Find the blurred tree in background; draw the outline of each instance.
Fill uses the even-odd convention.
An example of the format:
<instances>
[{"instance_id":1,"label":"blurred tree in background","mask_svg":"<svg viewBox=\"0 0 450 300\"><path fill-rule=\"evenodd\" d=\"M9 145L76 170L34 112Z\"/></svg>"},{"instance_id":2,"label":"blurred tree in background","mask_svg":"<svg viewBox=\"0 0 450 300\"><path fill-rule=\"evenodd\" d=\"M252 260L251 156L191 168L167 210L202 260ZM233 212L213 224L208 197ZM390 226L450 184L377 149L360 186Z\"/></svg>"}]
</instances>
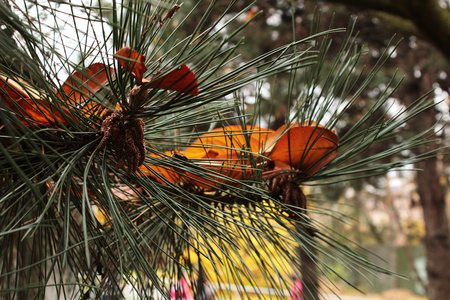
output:
<instances>
[{"instance_id":1,"label":"blurred tree in background","mask_svg":"<svg viewBox=\"0 0 450 300\"><path fill-rule=\"evenodd\" d=\"M448 98L450 90L450 81L448 77L450 73L450 53L449 49L450 23L450 9L448 1L338 1L310 1L322 8L336 12L336 16L355 15L359 18L358 27L361 39L371 50L384 45L393 33L404 40L397 49L395 58L390 61L391 69L399 68L405 79L396 96L403 105L409 105L412 101L434 89L431 95L438 101ZM425 236L424 243L427 256L427 294L429 299L444 299L450 292L448 282L450 271L443 266L450 263L450 239L446 200L448 181L448 160L445 155L438 158L430 159L420 163L416 167L422 171L416 172L416 184L425 224ZM409 123L410 134L414 134L439 120L444 124L449 122L448 101L437 109L432 109L426 112L420 122L414 121ZM446 130L442 130L437 134L438 140L429 146L435 149L448 142ZM328 5L333 2L337 5Z\"/></svg>"}]
</instances>

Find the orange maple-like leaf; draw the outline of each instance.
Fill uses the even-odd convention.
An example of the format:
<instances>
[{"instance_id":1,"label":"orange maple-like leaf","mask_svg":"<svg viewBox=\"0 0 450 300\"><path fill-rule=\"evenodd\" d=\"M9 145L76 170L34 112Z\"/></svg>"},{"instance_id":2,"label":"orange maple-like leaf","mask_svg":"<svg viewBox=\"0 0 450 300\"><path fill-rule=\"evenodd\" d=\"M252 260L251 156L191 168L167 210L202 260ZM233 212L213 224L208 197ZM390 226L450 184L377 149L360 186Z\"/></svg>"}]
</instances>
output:
<instances>
[{"instance_id":1,"label":"orange maple-like leaf","mask_svg":"<svg viewBox=\"0 0 450 300\"><path fill-rule=\"evenodd\" d=\"M338 152L337 148L339 144L339 138L333 131L319 125L302 125L298 123L286 125L281 127L275 132L269 136L266 142L267 148L263 149L264 155L274 161L277 169L296 169L305 172L307 176L311 176L328 164L337 156Z\"/></svg>"},{"instance_id":2,"label":"orange maple-like leaf","mask_svg":"<svg viewBox=\"0 0 450 300\"><path fill-rule=\"evenodd\" d=\"M147 70L145 63L145 56L141 55L135 50L129 47L125 47L116 52L115 57L123 68L132 74L140 85L144 88L151 88L169 90L189 94L196 96L198 95L198 87L195 74L190 70L188 66L184 64L180 67L164 75L163 72L158 72L149 78L143 78L144 74Z\"/></svg>"}]
</instances>

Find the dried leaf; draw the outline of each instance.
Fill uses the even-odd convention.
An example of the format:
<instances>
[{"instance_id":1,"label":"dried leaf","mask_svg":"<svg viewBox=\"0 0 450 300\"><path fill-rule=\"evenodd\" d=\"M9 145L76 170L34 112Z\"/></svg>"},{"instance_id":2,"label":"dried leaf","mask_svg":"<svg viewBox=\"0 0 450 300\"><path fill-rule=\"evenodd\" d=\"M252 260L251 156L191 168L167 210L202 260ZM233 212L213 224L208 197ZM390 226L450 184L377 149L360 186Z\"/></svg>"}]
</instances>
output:
<instances>
[{"instance_id":1,"label":"dried leaf","mask_svg":"<svg viewBox=\"0 0 450 300\"><path fill-rule=\"evenodd\" d=\"M198 95L198 87L196 78L195 74L191 71L187 65L183 64L180 68L176 69L161 77L153 81L152 82L153 78L157 78L161 73L159 72L154 76L150 79L143 79L142 83L145 84L147 83L146 87L151 88L162 89L174 91L190 94L196 96Z\"/></svg>"},{"instance_id":2,"label":"dried leaf","mask_svg":"<svg viewBox=\"0 0 450 300\"><path fill-rule=\"evenodd\" d=\"M142 84L143 74L147 71L147 67L145 65L145 56L141 55L135 50L129 47L124 47L115 53L115 57L123 68L129 72L135 77L138 82L138 84Z\"/></svg>"},{"instance_id":3,"label":"dried leaf","mask_svg":"<svg viewBox=\"0 0 450 300\"><path fill-rule=\"evenodd\" d=\"M179 181L179 173L175 172L173 168L164 166L160 166L149 164L144 164L146 165L141 165L138 169L147 176L155 181L162 183L167 183L160 178L165 178L167 182L175 183ZM156 158L160 159L164 158L160 155L154 153L147 156ZM169 151L164 153L168 156L171 156L173 152Z\"/></svg>"},{"instance_id":4,"label":"dried leaf","mask_svg":"<svg viewBox=\"0 0 450 300\"><path fill-rule=\"evenodd\" d=\"M296 123L282 126L267 139L268 148L264 150L264 154L275 162L276 168L297 169L303 171L310 177L330 162L337 156L338 152L337 148L339 144L339 139L333 131L319 125L306 126Z\"/></svg>"},{"instance_id":5,"label":"dried leaf","mask_svg":"<svg viewBox=\"0 0 450 300\"><path fill-rule=\"evenodd\" d=\"M232 185L232 181L227 181L218 174L238 180L242 179L244 172L248 178L253 171L250 167L250 163L247 158L249 156L242 151L244 150L257 155L270 130L258 127L246 126L245 130L238 125L221 128L215 129L203 135L197 139L185 150L184 155L190 160L197 159L201 159L198 164L213 172L207 172L210 178L205 178L205 176L198 176L194 174L187 174L185 179L199 187L206 190L210 190L225 182Z\"/></svg>"},{"instance_id":6,"label":"dried leaf","mask_svg":"<svg viewBox=\"0 0 450 300\"><path fill-rule=\"evenodd\" d=\"M39 125L50 126L55 123L68 124L66 120L61 113L53 108L49 100L40 99L41 93L33 88L28 84L23 82L17 81L2 75L0 75L0 99L3 100L6 105L17 114L22 123L26 125L35 124ZM61 108L67 115L71 115L66 108Z\"/></svg>"},{"instance_id":7,"label":"dried leaf","mask_svg":"<svg viewBox=\"0 0 450 300\"><path fill-rule=\"evenodd\" d=\"M63 89L66 95L70 98L73 105L79 105L83 104L87 101L90 96L98 92L108 81L108 72L110 77L114 75L114 68L109 68L102 63L94 63L87 68L83 73L75 72L67 78L63 85Z\"/></svg>"},{"instance_id":8,"label":"dried leaf","mask_svg":"<svg viewBox=\"0 0 450 300\"><path fill-rule=\"evenodd\" d=\"M198 95L198 89L197 80L195 74L190 70L188 66L184 64L180 67L171 71L167 74L161 76L162 72L158 72L150 78L142 78L147 69L145 65L145 56L141 55L135 50L129 47L125 47L116 52L115 57L121 66L135 77L139 85L144 85L143 87L147 89L151 88L169 90L189 94L196 96Z\"/></svg>"}]
</instances>

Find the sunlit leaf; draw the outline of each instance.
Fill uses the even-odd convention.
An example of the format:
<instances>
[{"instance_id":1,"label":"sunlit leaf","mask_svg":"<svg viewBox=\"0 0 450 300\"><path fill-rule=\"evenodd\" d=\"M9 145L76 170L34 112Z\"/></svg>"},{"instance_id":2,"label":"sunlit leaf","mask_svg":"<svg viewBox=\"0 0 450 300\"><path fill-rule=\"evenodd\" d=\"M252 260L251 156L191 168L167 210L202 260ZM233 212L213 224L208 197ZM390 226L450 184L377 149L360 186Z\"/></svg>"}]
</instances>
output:
<instances>
[{"instance_id":1,"label":"sunlit leaf","mask_svg":"<svg viewBox=\"0 0 450 300\"><path fill-rule=\"evenodd\" d=\"M149 163L149 164L140 165L139 169L143 174L156 181L161 183L165 183L169 182L174 183L178 182L179 176L173 168L165 166L160 166L154 165ZM157 159L164 159L161 155L153 153L147 156ZM164 153L168 157L172 156L172 151L168 151Z\"/></svg>"},{"instance_id":2,"label":"sunlit leaf","mask_svg":"<svg viewBox=\"0 0 450 300\"><path fill-rule=\"evenodd\" d=\"M203 167L211 170L210 177L215 181L207 180L201 176L189 174L188 178L197 185L205 189L211 189L219 183L229 182L222 178L217 173L223 176L227 176L237 180L241 179L244 172L248 175L253 172L248 159L249 155L258 155L262 143L264 142L271 130L247 125L244 130L240 125L233 125L215 129L202 135L192 143L185 149L184 154L189 160L199 160L199 164Z\"/></svg>"},{"instance_id":3,"label":"sunlit leaf","mask_svg":"<svg viewBox=\"0 0 450 300\"><path fill-rule=\"evenodd\" d=\"M191 143L189 148L186 149L185 153L188 157L192 155L202 155L198 153L204 153L208 148L218 152L226 152L247 149L254 153L259 153L261 147L265 142L268 137L274 131L269 129L248 125L244 129L239 125L233 125L215 129L202 135Z\"/></svg>"},{"instance_id":4,"label":"sunlit leaf","mask_svg":"<svg viewBox=\"0 0 450 300\"><path fill-rule=\"evenodd\" d=\"M275 162L276 168L283 169L297 169L303 171L310 177L334 159L338 153L339 138L333 131L321 126L313 125L304 126L297 123L282 126L267 139L268 148L264 150L265 155Z\"/></svg>"}]
</instances>

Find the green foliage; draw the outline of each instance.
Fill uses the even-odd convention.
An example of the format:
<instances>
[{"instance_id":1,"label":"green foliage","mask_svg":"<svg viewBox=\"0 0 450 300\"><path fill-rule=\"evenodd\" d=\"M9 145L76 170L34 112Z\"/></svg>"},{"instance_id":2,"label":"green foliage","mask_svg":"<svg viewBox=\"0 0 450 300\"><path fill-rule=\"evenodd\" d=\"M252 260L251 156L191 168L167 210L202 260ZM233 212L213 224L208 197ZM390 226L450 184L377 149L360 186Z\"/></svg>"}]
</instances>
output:
<instances>
[{"instance_id":1,"label":"green foliage","mask_svg":"<svg viewBox=\"0 0 450 300\"><path fill-rule=\"evenodd\" d=\"M178 173L207 177L208 173L196 163L167 156L164 152L182 149L203 132L218 125L239 124L259 124L265 113L256 107L254 114L245 114L239 93L251 84L261 85L279 76L289 75L290 89L300 89L292 121L314 120L329 128L337 128L343 115L350 108L390 54L385 53L367 78L361 79L357 69L361 52L357 50L350 29L333 66L327 69L324 63L332 35L343 34L342 28L318 33L275 49L248 61L240 60L241 30L247 25L238 19L251 5L238 14L227 14L236 1L232 1L212 26L205 26L216 1L212 1L189 35L183 36L183 27L193 11L186 14L186 19L163 18L177 1L112 1L110 6L100 1L95 7L57 1L19 4L12 1L10 11L6 2L0 2L0 21L16 35L1 57L0 74L10 78L20 78L32 85L58 113L66 108L76 112L76 120L67 117L68 125L27 126L0 101L0 193L1 293L21 297L39 297L54 290L60 298L99 297L103 294L122 294L125 285L131 285L140 298L149 298L155 289L165 295L169 286L184 275L194 282L200 275L199 261L206 261L217 270L206 275L208 279L226 286L231 283L240 285L240 294L246 295L245 285L257 286L256 277L263 276L266 286L275 288L279 297L291 285L288 272L302 273L302 265L296 254L297 247L307 251L325 277L323 285L332 285L326 276L333 273L345 279L345 275L332 269L324 258L331 259L353 272L389 272L366 260L364 255L335 238L335 233L270 193L269 183L261 178L263 157L254 157L255 177L240 181L230 178L214 192L206 192L185 183L170 183L158 173L154 174L162 183L144 175L141 170L131 175L126 168L115 169L117 161L114 149L100 149L102 116L88 117L62 93L61 75L83 70L93 62L101 62L114 68L115 73L101 91L89 97L88 103L101 103L112 109L117 103L124 107L136 80L115 62L113 54L122 47L129 46L146 55L147 76L187 64L197 76L200 91L198 96L153 89L136 111L136 116L144 120L148 154L144 164L175 168ZM374 144L397 138L396 129L434 104L423 98L392 117L385 116L384 106L397 85L393 82L360 120L341 136L338 158L302 184L318 184L380 174L428 157L433 153L387 163L384 158L394 156L405 150L426 145L428 132L406 139L396 140L394 148L360 159L360 155ZM61 26L67 19L73 21L74 48ZM11 61L24 63L31 71L26 74L12 67ZM260 275L250 272L252 264L257 264ZM220 266L229 266L228 273L219 272ZM274 252L279 255L281 263L275 263ZM381 111L384 118L371 118ZM32 9L45 13L39 13L33 18ZM286 217L285 211L293 213L295 217ZM316 230L314 235L307 231L312 227ZM48 25L52 33L43 33Z\"/></svg>"}]
</instances>

